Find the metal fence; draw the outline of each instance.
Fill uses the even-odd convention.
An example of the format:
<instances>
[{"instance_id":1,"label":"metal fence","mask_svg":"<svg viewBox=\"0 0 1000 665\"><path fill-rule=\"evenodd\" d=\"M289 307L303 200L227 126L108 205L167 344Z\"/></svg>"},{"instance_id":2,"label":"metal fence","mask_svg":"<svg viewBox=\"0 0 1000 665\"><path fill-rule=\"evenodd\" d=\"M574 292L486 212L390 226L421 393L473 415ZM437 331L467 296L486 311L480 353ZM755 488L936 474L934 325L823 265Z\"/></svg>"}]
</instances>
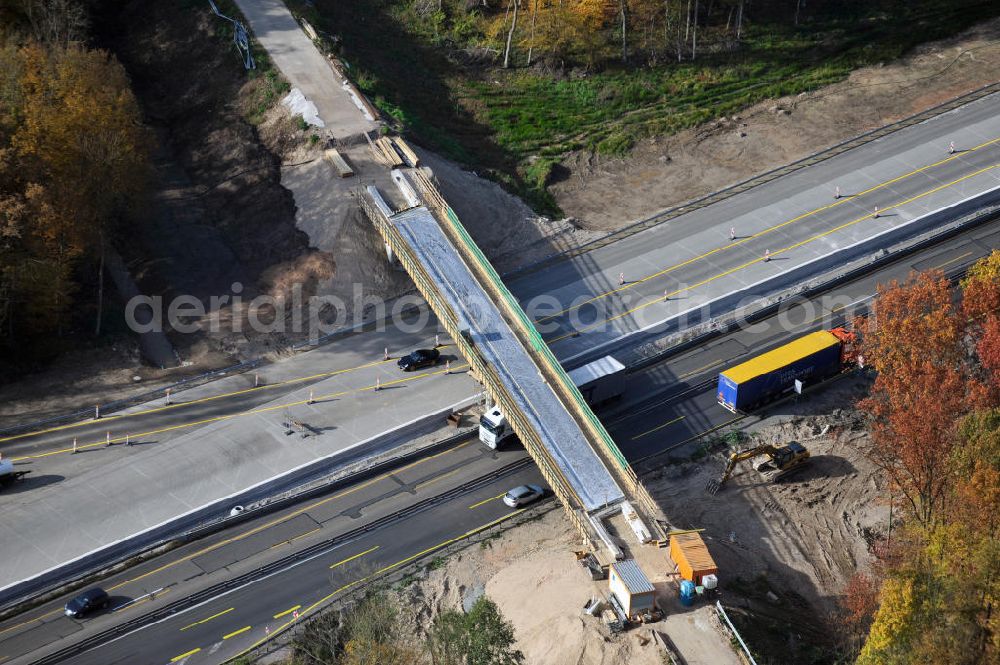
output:
<instances>
[{"instance_id":1,"label":"metal fence","mask_svg":"<svg viewBox=\"0 0 1000 665\"><path fill-rule=\"evenodd\" d=\"M409 245L388 218L370 201L365 193L359 191L356 195L363 210L375 226L378 232L410 275L418 289L422 294L475 373L479 377L490 396L501 408L510 420L513 429L537 464L546 481L563 504L570 519L580 532L583 538L590 541L591 537L590 531L580 514L583 509L583 503L570 485L566 482L554 461L534 430L524 417L517 404L493 369L463 335L458 324L458 318L448 303L443 300L439 291L421 263L413 255Z\"/></svg>"}]
</instances>

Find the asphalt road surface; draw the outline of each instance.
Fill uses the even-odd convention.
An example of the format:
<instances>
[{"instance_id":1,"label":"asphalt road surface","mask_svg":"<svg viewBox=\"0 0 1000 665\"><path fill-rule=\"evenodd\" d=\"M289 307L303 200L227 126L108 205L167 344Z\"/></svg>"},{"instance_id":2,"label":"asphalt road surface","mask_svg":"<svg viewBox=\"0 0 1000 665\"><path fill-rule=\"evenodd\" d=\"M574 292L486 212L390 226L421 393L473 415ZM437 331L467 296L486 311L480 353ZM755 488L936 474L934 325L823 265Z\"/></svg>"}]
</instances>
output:
<instances>
[{"instance_id":1,"label":"asphalt road surface","mask_svg":"<svg viewBox=\"0 0 1000 665\"><path fill-rule=\"evenodd\" d=\"M145 611L155 604L169 602L297 551L313 547L362 523L388 515L426 497L434 496L527 457L519 448L491 452L473 441L413 466L234 528L128 571L106 583L118 605L141 597L153 589L167 587L155 600L83 621L72 621L58 614L64 598L0 625L0 652L10 657L1 664L30 662L45 653ZM361 538L335 545L293 568L232 592L68 661L75 663L166 663L170 662L217 663L251 645L327 595L350 591L355 583L384 568L430 551L451 539L511 514L497 499L506 488L524 482L538 482L537 471L531 466ZM753 328L724 335L706 345L631 375L624 408L603 417L613 436L632 463L665 452L733 421L734 416L716 404L714 379L718 371L814 329L835 326L846 317L863 312L878 283L906 277L911 270L940 269L953 276L1000 245L1000 220L971 230L754 324Z\"/></svg>"},{"instance_id":2,"label":"asphalt road surface","mask_svg":"<svg viewBox=\"0 0 1000 665\"><path fill-rule=\"evenodd\" d=\"M544 269L515 276L509 285L563 363L621 344L622 337L660 328L663 322L699 308L728 293L739 292L758 298L770 291L766 283L793 269L807 264L821 272L835 266L834 255L857 242L896 229L896 233L920 216L1000 185L1000 114L996 114L997 95L990 96L749 190ZM956 143L956 153L949 154L949 142ZM842 197L834 198L838 186Z\"/></svg>"}]
</instances>

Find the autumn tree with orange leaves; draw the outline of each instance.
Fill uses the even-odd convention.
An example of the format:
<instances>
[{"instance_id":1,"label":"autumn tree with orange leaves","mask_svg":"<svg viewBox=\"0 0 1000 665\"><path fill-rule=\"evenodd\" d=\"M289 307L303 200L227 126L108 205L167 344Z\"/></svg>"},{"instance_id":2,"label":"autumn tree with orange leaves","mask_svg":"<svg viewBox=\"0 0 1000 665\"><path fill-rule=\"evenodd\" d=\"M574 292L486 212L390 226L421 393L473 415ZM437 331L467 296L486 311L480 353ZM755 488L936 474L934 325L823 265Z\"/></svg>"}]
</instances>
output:
<instances>
[{"instance_id":1,"label":"autumn tree with orange leaves","mask_svg":"<svg viewBox=\"0 0 1000 665\"><path fill-rule=\"evenodd\" d=\"M955 424L958 418L983 401L984 387L971 375L969 364L964 361L964 324L954 303L950 282L941 273L925 272L913 276L905 283L894 282L880 288L869 317L857 325L862 334L862 351L867 363L878 371L869 397L858 406L870 416L873 435L871 458L884 472L911 509L913 517L924 524L930 524L944 501L949 483L946 466L955 442Z\"/></svg>"},{"instance_id":2,"label":"autumn tree with orange leaves","mask_svg":"<svg viewBox=\"0 0 1000 665\"><path fill-rule=\"evenodd\" d=\"M71 39L79 28L77 14L68 15L69 24L59 23L57 15L29 12L23 33L11 32L0 38L0 142L0 323L2 347L18 349L19 356L30 356L31 349L50 346L47 336L64 329L68 314L85 298L97 312L95 332L99 334L103 292L103 262L108 247L143 195L147 162L146 137L139 109L122 66L107 52L87 48ZM47 13L61 7L80 9L76 3L46 3ZM81 292L80 282L96 283L95 291ZM37 41L34 32L46 36L50 41Z\"/></svg>"},{"instance_id":3,"label":"autumn tree with orange leaves","mask_svg":"<svg viewBox=\"0 0 1000 665\"><path fill-rule=\"evenodd\" d=\"M1000 251L996 251L972 267L957 293L941 273L924 273L879 289L869 320L859 324L866 361L879 372L870 395L858 405L870 415L873 435L871 455L896 493L904 497L902 523L895 533L890 551L879 567L878 608L857 662L861 665L889 665L920 662L972 664L1000 662L1000 529L1000 401L997 388L1000 326ZM845 615L857 625L871 608L861 578L845 589Z\"/></svg>"}]
</instances>

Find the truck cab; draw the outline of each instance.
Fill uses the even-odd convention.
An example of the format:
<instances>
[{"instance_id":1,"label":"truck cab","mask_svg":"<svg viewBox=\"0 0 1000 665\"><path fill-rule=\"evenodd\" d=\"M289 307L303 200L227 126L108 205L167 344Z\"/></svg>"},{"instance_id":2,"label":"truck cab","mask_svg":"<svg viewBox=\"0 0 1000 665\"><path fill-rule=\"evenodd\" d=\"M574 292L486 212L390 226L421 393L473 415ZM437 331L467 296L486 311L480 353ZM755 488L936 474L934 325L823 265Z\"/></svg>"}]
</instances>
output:
<instances>
[{"instance_id":1,"label":"truck cab","mask_svg":"<svg viewBox=\"0 0 1000 665\"><path fill-rule=\"evenodd\" d=\"M514 434L513 430L502 414L498 406L493 406L484 413L480 418L479 439L491 449L497 449L504 440Z\"/></svg>"}]
</instances>

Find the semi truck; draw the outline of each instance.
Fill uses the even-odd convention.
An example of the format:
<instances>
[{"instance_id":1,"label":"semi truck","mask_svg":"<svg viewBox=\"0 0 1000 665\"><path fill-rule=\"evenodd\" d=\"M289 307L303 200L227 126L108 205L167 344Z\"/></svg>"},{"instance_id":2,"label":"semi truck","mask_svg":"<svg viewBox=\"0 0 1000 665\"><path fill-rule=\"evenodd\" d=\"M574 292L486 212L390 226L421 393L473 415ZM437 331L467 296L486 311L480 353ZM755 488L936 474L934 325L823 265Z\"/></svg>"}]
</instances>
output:
<instances>
[{"instance_id":1,"label":"semi truck","mask_svg":"<svg viewBox=\"0 0 1000 665\"><path fill-rule=\"evenodd\" d=\"M797 381L808 383L817 383L836 374L855 363L857 336L843 327L830 330L813 332L721 372L718 378L717 398L720 405L733 413L750 411L793 390Z\"/></svg>"},{"instance_id":2,"label":"semi truck","mask_svg":"<svg viewBox=\"0 0 1000 665\"><path fill-rule=\"evenodd\" d=\"M30 471L15 471L13 463L10 461L0 459L0 488L6 487L8 485L18 481L22 480L24 476L30 473Z\"/></svg>"},{"instance_id":3,"label":"semi truck","mask_svg":"<svg viewBox=\"0 0 1000 665\"><path fill-rule=\"evenodd\" d=\"M610 354L567 373L592 409L621 397L625 389L625 366ZM492 406L480 417L479 439L491 449L496 449L505 439L515 433L498 406Z\"/></svg>"}]
</instances>

